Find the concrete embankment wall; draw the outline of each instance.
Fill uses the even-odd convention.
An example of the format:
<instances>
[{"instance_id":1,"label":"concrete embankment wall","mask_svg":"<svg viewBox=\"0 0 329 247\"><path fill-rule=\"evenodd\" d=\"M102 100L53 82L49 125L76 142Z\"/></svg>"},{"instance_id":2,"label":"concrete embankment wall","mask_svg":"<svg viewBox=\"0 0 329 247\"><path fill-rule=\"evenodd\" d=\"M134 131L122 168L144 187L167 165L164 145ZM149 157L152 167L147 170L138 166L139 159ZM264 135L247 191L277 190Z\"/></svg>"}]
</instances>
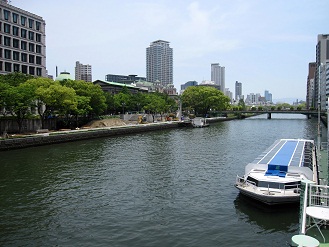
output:
<instances>
[{"instance_id":1,"label":"concrete embankment wall","mask_svg":"<svg viewBox=\"0 0 329 247\"><path fill-rule=\"evenodd\" d=\"M78 130L53 132L41 134L36 134L19 138L12 138L0 140L0 151L3 151L30 147L37 146L53 144L83 140L90 139L105 137L111 137L115 136L146 132L166 129L179 128L179 122L164 122L162 123L143 124L137 125L131 125L116 127L98 128L92 129ZM235 119L236 118L210 118L206 120L210 123L216 122L227 121Z\"/></svg>"},{"instance_id":2,"label":"concrete embankment wall","mask_svg":"<svg viewBox=\"0 0 329 247\"><path fill-rule=\"evenodd\" d=\"M165 129L175 128L179 127L177 122L172 122L170 123L159 123L155 124L135 125L111 128L92 129L86 130L80 130L60 132L37 134L29 136L22 138L12 138L0 140L0 151L24 148L35 146L37 146L53 144L83 140L104 137L110 137L120 135L124 135L136 133L146 132Z\"/></svg>"}]
</instances>

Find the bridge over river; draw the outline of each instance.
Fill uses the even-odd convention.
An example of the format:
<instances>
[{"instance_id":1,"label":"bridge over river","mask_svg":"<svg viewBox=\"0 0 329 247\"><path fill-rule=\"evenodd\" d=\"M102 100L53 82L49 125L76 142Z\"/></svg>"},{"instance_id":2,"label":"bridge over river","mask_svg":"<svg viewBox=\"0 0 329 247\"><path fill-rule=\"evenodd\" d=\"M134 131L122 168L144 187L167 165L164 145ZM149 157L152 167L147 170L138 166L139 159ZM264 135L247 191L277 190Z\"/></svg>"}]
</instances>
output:
<instances>
[{"instance_id":1,"label":"bridge over river","mask_svg":"<svg viewBox=\"0 0 329 247\"><path fill-rule=\"evenodd\" d=\"M239 110L241 111L233 110L221 111L221 113L228 114L233 114L231 113L238 114L256 114L258 115L263 114L267 114L267 118L271 120L272 114L301 114L306 115L308 119L312 118L312 116L314 117L318 117L319 112L316 110L269 110L271 109L267 110L266 109L264 110ZM321 116L325 116L326 115L326 111L321 111L320 114Z\"/></svg>"}]
</instances>

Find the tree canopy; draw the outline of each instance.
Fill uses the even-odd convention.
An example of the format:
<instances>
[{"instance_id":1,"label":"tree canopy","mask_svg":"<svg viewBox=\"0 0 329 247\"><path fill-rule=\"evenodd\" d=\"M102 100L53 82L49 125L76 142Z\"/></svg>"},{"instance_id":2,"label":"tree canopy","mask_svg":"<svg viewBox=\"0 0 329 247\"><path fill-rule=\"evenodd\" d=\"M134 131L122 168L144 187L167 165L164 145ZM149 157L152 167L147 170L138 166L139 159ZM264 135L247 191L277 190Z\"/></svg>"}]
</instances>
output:
<instances>
[{"instance_id":1,"label":"tree canopy","mask_svg":"<svg viewBox=\"0 0 329 247\"><path fill-rule=\"evenodd\" d=\"M229 97L225 96L221 91L215 88L207 86L191 86L186 89L182 95L182 99L183 107L188 108L188 110L194 111L194 115L200 115L204 116L209 114L210 109L218 111L227 109L230 101Z\"/></svg>"}]
</instances>

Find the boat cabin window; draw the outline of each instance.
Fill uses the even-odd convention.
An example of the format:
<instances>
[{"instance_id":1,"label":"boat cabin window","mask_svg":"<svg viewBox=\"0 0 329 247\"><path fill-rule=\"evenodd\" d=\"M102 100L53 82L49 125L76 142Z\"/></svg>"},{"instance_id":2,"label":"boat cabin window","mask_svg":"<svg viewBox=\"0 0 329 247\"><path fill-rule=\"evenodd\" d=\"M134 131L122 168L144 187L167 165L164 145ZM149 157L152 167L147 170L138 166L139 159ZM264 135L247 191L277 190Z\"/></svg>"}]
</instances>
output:
<instances>
[{"instance_id":1,"label":"boat cabin window","mask_svg":"<svg viewBox=\"0 0 329 247\"><path fill-rule=\"evenodd\" d=\"M270 182L266 181L259 181L249 176L248 175L247 181L248 181L253 184L254 184L258 187L270 188L279 189L288 189L299 188L300 185L300 181L285 183Z\"/></svg>"}]
</instances>

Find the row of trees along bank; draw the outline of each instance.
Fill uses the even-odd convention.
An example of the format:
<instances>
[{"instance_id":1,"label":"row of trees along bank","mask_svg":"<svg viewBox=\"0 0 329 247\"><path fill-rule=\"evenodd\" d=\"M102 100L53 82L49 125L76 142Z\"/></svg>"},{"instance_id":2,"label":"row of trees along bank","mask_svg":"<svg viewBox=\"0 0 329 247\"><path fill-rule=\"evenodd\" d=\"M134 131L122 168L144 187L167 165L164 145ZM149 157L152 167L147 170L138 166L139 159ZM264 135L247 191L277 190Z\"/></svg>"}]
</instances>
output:
<instances>
[{"instance_id":1,"label":"row of trees along bank","mask_svg":"<svg viewBox=\"0 0 329 247\"><path fill-rule=\"evenodd\" d=\"M186 112L205 116L212 110L224 110L229 108L229 98L216 88L201 86L187 88L180 97L171 98L167 94L159 93L143 93L131 94L126 87L123 87L121 92L115 95L102 91L99 85L95 85L89 82L73 80L54 81L50 79L40 77L36 78L32 76L20 73L11 73L4 75L0 75L0 101L1 117L4 119L15 119L19 127L19 133L22 129L22 124L25 119L38 118L42 121L42 129L46 120L56 118L56 120L61 122L61 127L72 128L78 127L82 124L80 120L89 121L103 115L116 114L128 112L145 112L153 115L173 113L177 111L179 99L182 101L183 108Z\"/></svg>"}]
</instances>

